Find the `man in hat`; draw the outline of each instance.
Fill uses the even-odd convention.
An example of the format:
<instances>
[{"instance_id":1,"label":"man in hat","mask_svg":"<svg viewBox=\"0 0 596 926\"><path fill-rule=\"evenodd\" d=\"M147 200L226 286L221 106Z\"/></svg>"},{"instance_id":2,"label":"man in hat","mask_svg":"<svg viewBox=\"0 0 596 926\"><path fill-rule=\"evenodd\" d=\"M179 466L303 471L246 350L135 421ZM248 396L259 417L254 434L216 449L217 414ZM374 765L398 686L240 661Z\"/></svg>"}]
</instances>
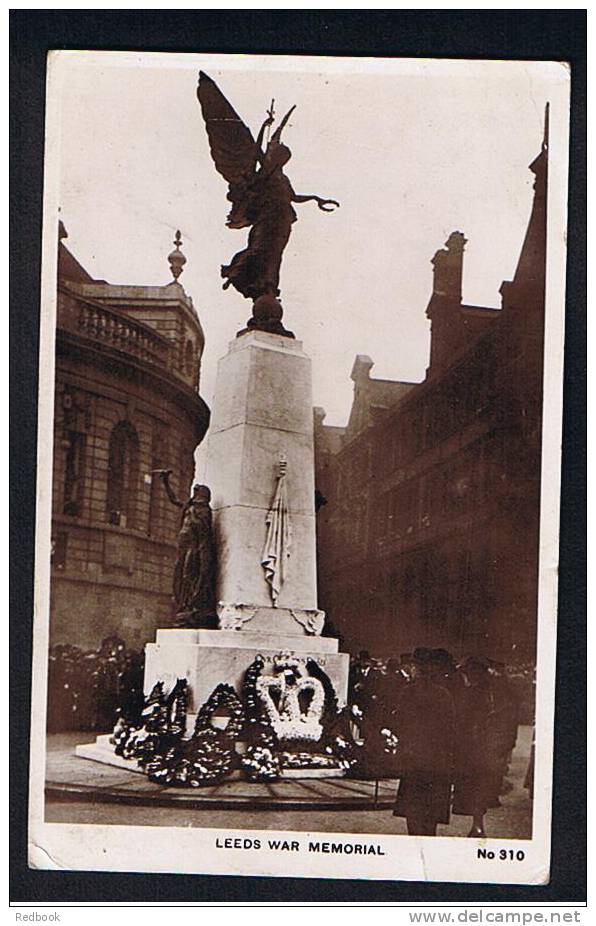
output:
<instances>
[{"instance_id":1,"label":"man in hat","mask_svg":"<svg viewBox=\"0 0 596 926\"><path fill-rule=\"evenodd\" d=\"M383 724L390 727L393 721L392 718L396 715L398 702L408 682L406 678L401 671L401 667L399 658L395 656L391 656L387 661L384 671L378 681L377 685L382 716Z\"/></svg>"},{"instance_id":2,"label":"man in hat","mask_svg":"<svg viewBox=\"0 0 596 926\"><path fill-rule=\"evenodd\" d=\"M406 817L408 835L435 836L438 823L449 824L455 717L453 700L448 690L435 682L436 669L430 649L417 648L412 656L413 680L404 687L397 709L398 756L400 779L394 815Z\"/></svg>"},{"instance_id":3,"label":"man in hat","mask_svg":"<svg viewBox=\"0 0 596 926\"><path fill-rule=\"evenodd\" d=\"M211 493L207 486L197 484L193 486L192 495L186 503L181 502L172 490L169 480L171 470L159 471L170 502L182 509L181 524L178 539L178 552L174 572L173 589L176 606L176 626L187 628L212 628L217 626L215 594L216 560L210 503Z\"/></svg>"}]
</instances>

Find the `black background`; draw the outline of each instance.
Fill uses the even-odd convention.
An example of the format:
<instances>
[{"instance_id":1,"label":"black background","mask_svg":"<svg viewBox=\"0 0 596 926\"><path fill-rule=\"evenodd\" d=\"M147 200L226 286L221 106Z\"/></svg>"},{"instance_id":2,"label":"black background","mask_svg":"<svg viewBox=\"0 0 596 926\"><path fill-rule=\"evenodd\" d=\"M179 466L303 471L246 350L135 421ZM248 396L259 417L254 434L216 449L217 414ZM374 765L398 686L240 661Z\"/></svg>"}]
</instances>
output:
<instances>
[{"instance_id":1,"label":"black background","mask_svg":"<svg viewBox=\"0 0 596 926\"><path fill-rule=\"evenodd\" d=\"M32 10L10 12L11 180L10 202L11 338L10 515L11 732L11 902L20 902L246 902L443 902L578 903L586 897L585 846L585 468L585 68L586 14L585 10L303 11ZM564 435L562 489L552 870L550 884L538 887L375 881L53 872L27 869L27 800L34 549L36 448L45 69L49 49L87 49L403 57L502 58L569 61L572 69L572 106L564 398Z\"/></svg>"}]
</instances>

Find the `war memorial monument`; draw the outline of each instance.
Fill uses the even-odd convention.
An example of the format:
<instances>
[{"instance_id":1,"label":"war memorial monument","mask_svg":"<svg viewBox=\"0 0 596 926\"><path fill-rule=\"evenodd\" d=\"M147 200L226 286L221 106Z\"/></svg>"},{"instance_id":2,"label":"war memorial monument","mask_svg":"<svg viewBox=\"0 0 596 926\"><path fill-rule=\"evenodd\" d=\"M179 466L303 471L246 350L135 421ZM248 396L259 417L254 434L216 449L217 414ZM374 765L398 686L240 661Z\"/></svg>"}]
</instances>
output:
<instances>
[{"instance_id":1,"label":"war memorial monument","mask_svg":"<svg viewBox=\"0 0 596 926\"><path fill-rule=\"evenodd\" d=\"M336 208L340 203L313 195L297 195L283 170L292 155L281 136L293 108L272 132L275 116L272 104L255 139L214 82L201 71L197 93L215 167L229 185L230 211L226 225L233 229L249 229L247 246L220 270L225 281L252 302L252 315L219 362L207 448L206 485L195 485L190 500L176 498L166 469L155 471L171 501L182 509L173 587L176 607L145 651L144 708L141 718L121 717L114 732L76 749L78 756L145 771L155 781L196 788L242 770L255 781L291 774L298 777L342 775L349 766L350 734L346 707L349 659L332 636L323 636L325 617L317 603L313 412L310 360L296 336L284 327L279 284L282 255L297 217L293 205L314 201L322 212Z\"/></svg>"},{"instance_id":2,"label":"war memorial monument","mask_svg":"<svg viewBox=\"0 0 596 926\"><path fill-rule=\"evenodd\" d=\"M458 853L475 880L487 877L482 865L486 839L510 840L499 847L515 864L515 877L534 877L540 801L547 812L544 759L544 702L536 703L541 668L536 663L537 595L540 593L545 280L552 101L545 99L544 126L533 115L536 101L520 71L529 127L515 151L505 151L510 110L480 64L464 71L438 64L430 82L426 63L383 64L381 71L333 62L332 78L317 61L300 62L297 73L267 65L276 89L265 96L253 87L262 67L222 59L181 58L186 73L164 74L118 57L96 91L94 70L77 75L64 134L64 191L75 253L60 225L56 281L56 329L48 627L40 629L45 671L36 686L46 698L44 762L31 764L44 789L32 838L41 867L63 855L53 840L73 839L74 868L452 880ZM85 183L101 156L131 186L128 206L148 248L165 223L175 238L166 286L155 256L107 241L106 254L95 259L85 229ZM80 158L80 114L84 94L101 97L103 112L114 110L106 146L134 142L134 165L124 171L101 150L94 161L93 138ZM357 352L350 378L354 389L346 424L326 423L312 396L340 403L341 373ZM467 240L498 270L500 300L468 294L468 281L481 278L487 293L494 273L465 258ZM396 105L376 138L378 106L369 113L372 88ZM205 335L190 292L202 292L200 306L209 306L208 342L212 345L204 366ZM508 226L503 248L482 249L483 230ZM479 111L493 119L488 135L472 136L466 127ZM164 164L171 161L171 138L187 153L161 187ZM154 140L151 88L160 100L161 143ZM121 66L130 74L134 89L120 107ZM157 190L139 223L135 205L147 189ZM483 152L498 143L488 189ZM98 216L107 191L102 175L93 188ZM381 362L400 366L400 379L383 379ZM516 207L499 191L513 176ZM241 102L254 135L223 93ZM137 171L138 158L149 148L156 163ZM469 87L487 86L487 101L469 95ZM364 118L354 151L354 111ZM374 168L362 175L363 157L372 152ZM285 140L291 130L296 168Z\"/></svg>"}]
</instances>

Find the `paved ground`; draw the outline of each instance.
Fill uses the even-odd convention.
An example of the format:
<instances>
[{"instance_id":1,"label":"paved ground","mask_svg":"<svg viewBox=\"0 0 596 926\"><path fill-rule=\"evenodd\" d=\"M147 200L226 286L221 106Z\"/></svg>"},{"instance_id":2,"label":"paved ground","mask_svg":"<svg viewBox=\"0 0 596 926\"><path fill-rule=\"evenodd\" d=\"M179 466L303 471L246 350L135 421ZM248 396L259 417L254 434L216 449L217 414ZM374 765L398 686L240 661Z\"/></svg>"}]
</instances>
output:
<instances>
[{"instance_id":1,"label":"paved ground","mask_svg":"<svg viewBox=\"0 0 596 926\"><path fill-rule=\"evenodd\" d=\"M48 742L46 822L66 823L121 824L125 802L126 822L132 825L197 826L224 829L262 829L333 832L406 834L405 820L393 816L390 807L397 783L387 780L379 783L375 808L375 783L343 779L284 781L261 785L239 780L200 790L169 789L153 784L137 773L76 758L73 753L75 743L91 741L92 737L80 733L50 737ZM523 784L530 751L531 728L522 726L509 775L512 788L502 799L502 806L489 812L486 818L487 835L498 838L529 838L531 831L531 804ZM439 827L439 835L467 835L471 818L453 815L450 824ZM259 802L275 806L271 808L254 806ZM195 804L199 795L202 803Z\"/></svg>"}]
</instances>

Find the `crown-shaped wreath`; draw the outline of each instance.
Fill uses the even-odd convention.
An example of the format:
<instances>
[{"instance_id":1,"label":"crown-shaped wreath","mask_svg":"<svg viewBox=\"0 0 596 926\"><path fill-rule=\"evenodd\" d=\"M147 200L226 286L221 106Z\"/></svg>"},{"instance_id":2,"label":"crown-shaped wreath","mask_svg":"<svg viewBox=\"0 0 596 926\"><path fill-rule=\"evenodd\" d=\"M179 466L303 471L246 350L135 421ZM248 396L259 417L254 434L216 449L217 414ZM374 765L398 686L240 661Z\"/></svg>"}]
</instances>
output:
<instances>
[{"instance_id":1,"label":"crown-shaped wreath","mask_svg":"<svg viewBox=\"0 0 596 926\"><path fill-rule=\"evenodd\" d=\"M273 659L273 675L260 675L257 682L257 692L275 732L280 740L307 740L318 741L323 733L322 720L325 697L324 688L319 680L309 675L300 661L292 657L281 655Z\"/></svg>"}]
</instances>

